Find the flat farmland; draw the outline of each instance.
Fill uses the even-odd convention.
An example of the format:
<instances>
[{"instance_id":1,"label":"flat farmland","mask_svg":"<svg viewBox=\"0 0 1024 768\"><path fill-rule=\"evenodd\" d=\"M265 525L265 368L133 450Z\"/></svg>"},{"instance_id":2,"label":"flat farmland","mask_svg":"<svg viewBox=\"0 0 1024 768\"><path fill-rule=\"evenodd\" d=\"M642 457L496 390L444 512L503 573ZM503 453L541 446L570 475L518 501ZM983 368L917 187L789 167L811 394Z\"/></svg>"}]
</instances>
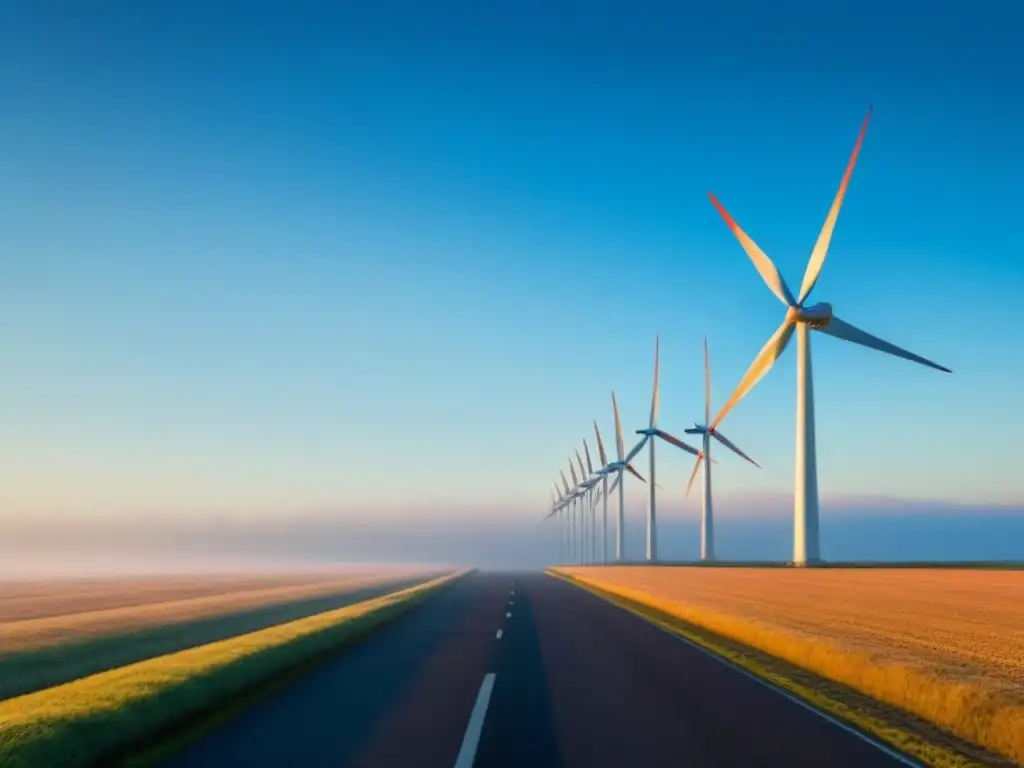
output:
<instances>
[{"instance_id":1,"label":"flat farmland","mask_svg":"<svg viewBox=\"0 0 1024 768\"><path fill-rule=\"evenodd\" d=\"M1024 762L1024 570L837 568L821 569L640 566L594 568L560 568L556 570L668 612L680 618L799 665L923 717L963 737Z\"/></svg>"},{"instance_id":2,"label":"flat farmland","mask_svg":"<svg viewBox=\"0 0 1024 768\"><path fill-rule=\"evenodd\" d=\"M266 575L225 575L79 580L62 580L0 583L0 700L128 664L276 625L378 596L431 577L426 570Z\"/></svg>"}]
</instances>

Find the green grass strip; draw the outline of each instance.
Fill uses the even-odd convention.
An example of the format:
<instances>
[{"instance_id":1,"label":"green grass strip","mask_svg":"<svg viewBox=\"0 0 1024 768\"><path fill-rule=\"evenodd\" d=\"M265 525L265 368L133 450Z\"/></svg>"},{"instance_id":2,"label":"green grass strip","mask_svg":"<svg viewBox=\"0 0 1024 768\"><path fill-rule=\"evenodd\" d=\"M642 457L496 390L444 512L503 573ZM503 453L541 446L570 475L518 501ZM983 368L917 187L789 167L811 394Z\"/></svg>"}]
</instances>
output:
<instances>
[{"instance_id":1,"label":"green grass strip","mask_svg":"<svg viewBox=\"0 0 1024 768\"><path fill-rule=\"evenodd\" d=\"M798 697L812 706L889 745L911 758L933 768L984 768L1012 766L1016 763L954 736L925 721L781 659L636 600L625 597L550 568L547 573L595 595L673 634L683 638L765 681Z\"/></svg>"},{"instance_id":2,"label":"green grass strip","mask_svg":"<svg viewBox=\"0 0 1024 768\"><path fill-rule=\"evenodd\" d=\"M161 737L186 720L208 713L258 685L283 674L311 658L335 650L398 615L466 572L457 572L388 595L236 637L117 668L62 685L0 702L0 765L10 768L85 766L114 759L133 747Z\"/></svg>"}]
</instances>

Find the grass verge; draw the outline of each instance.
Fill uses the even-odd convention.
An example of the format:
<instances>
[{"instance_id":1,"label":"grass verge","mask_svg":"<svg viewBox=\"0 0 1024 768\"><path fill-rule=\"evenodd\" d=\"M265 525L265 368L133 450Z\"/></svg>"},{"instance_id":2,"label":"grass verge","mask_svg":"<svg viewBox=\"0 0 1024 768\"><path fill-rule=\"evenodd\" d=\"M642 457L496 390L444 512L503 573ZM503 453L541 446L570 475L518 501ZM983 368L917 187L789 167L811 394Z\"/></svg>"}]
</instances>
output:
<instances>
[{"instance_id":1,"label":"grass verge","mask_svg":"<svg viewBox=\"0 0 1024 768\"><path fill-rule=\"evenodd\" d=\"M371 600L214 643L139 662L0 703L0 765L16 768L35 766L84 766L109 761L125 754L131 748L161 737L183 722L214 711L255 687L285 673L310 659L338 649L398 615L466 572L462 571Z\"/></svg>"},{"instance_id":2,"label":"grass verge","mask_svg":"<svg viewBox=\"0 0 1024 768\"><path fill-rule=\"evenodd\" d=\"M549 574L567 581L639 616L652 623L705 649L738 667L806 701L813 706L886 743L924 764L938 768L1010 767L1018 764L1005 754L946 730L932 720L911 712L813 668L824 659L835 664L836 656L821 656L822 649L812 649L789 647L784 655L773 652L779 638L767 642L768 630L750 623L697 609L681 611L682 606L655 598L645 593L550 569ZM1018 732L1003 734L1004 744L1022 735ZM875 666L883 676L889 671ZM897 672L895 682L903 677Z\"/></svg>"},{"instance_id":3,"label":"grass verge","mask_svg":"<svg viewBox=\"0 0 1024 768\"><path fill-rule=\"evenodd\" d=\"M304 596L300 592L282 599L275 595L265 604L234 605L232 594L195 601L196 616L190 616L183 605L190 602L133 606L123 611L123 627L113 623L106 634L92 635L82 629L83 616L57 617L52 620L63 636L61 642L34 648L30 646L8 651L5 647L14 644L9 626L0 625L0 700L16 697L134 663L264 629L382 596L428 580L423 576L398 579L356 582L346 585L340 583L329 592Z\"/></svg>"}]
</instances>

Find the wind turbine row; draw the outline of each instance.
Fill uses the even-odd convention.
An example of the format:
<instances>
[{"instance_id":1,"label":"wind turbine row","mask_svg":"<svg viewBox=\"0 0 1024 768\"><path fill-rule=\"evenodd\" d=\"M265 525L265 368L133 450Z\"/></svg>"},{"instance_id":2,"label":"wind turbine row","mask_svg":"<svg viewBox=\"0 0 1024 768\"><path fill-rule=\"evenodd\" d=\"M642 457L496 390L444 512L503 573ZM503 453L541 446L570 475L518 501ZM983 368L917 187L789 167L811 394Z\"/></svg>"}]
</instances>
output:
<instances>
[{"instance_id":1,"label":"wind turbine row","mask_svg":"<svg viewBox=\"0 0 1024 768\"><path fill-rule=\"evenodd\" d=\"M810 331L816 331L946 372L952 370L874 336L835 316L831 305L823 302L808 306L807 301L820 275L832 235L872 114L870 107L861 127L838 190L808 262L799 294L795 296L770 258L746 234L712 193L708 196L773 294L787 307L782 323L762 348L714 420L710 419L710 368L706 337L705 342L705 397L704 420L684 432L703 437L699 451L658 428L659 342L656 341L654 389L648 427L635 431L644 437L624 456L621 424L614 391L612 397L615 420L618 460L607 464L597 431L602 465L593 476L617 475L611 488L604 487L605 509L609 492L619 489L618 513L616 521L616 560L623 560L623 475L627 471L646 482L630 463L649 442L650 476L647 521L646 559L657 560L655 445L657 437L697 457L687 487L687 496L703 463L701 535L701 560L714 560L714 549L710 454L713 439L756 466L760 466L719 431L720 423L769 371L796 334L797 340L797 378L793 564L800 565L820 563L820 535ZM555 516L593 485L588 477L577 481L573 471L575 487L570 487L562 474L563 490L556 489L547 519ZM573 521L566 516L568 556L573 563Z\"/></svg>"},{"instance_id":2,"label":"wind turbine row","mask_svg":"<svg viewBox=\"0 0 1024 768\"><path fill-rule=\"evenodd\" d=\"M596 497L587 495L596 493L603 499L604 509L602 528L602 562L608 562L607 504L609 495L618 489L618 506L616 518L615 560L624 561L624 478L627 471L649 487L646 538L646 560L656 562L658 541L656 508L657 490L662 488L656 482L655 443L657 438L696 457L697 461L690 485L702 460L709 459L709 438L714 437L752 464L757 464L717 430L698 424L685 432L704 434L703 451L689 445L658 426L660 350L660 337L656 337L653 390L650 415L647 427L635 430L642 438L626 454L621 420L615 392L611 393L616 435L616 461L608 462L598 425L594 422L601 467L594 469L586 439L583 444L587 460L586 473L577 449L576 456L581 471L578 478L570 458L571 487L562 471L562 491L555 482L551 508L542 522L563 513L567 562L596 563L596 546L586 547L595 542L595 523ZM701 545L701 559L713 560L710 469L706 467L704 484ZM650 483L637 471L631 461L648 446ZM710 400L710 373L705 339L705 425L709 422ZM582 505L581 523L578 530L576 522L578 502L582 498L591 498ZM609 488L608 479L612 474L614 479ZM602 488L596 489L597 482L602 482Z\"/></svg>"}]
</instances>

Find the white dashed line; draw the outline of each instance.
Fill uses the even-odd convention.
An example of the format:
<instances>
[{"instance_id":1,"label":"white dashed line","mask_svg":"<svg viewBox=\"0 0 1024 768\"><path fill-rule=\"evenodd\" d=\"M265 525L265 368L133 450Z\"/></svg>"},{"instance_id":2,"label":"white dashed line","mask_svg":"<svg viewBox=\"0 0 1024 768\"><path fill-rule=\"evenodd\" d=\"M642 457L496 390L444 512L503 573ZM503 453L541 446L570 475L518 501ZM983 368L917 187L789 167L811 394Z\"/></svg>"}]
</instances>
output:
<instances>
[{"instance_id":1,"label":"white dashed line","mask_svg":"<svg viewBox=\"0 0 1024 768\"><path fill-rule=\"evenodd\" d=\"M509 612L506 613L506 618L510 618L511 617L511 613Z\"/></svg>"},{"instance_id":2,"label":"white dashed line","mask_svg":"<svg viewBox=\"0 0 1024 768\"><path fill-rule=\"evenodd\" d=\"M464 737L454 768L472 768L475 758L495 679L495 673L487 673L481 685Z\"/></svg>"},{"instance_id":3,"label":"white dashed line","mask_svg":"<svg viewBox=\"0 0 1024 768\"><path fill-rule=\"evenodd\" d=\"M496 639L500 640L501 639L503 635L503 631L502 629L498 629L496 635Z\"/></svg>"}]
</instances>

